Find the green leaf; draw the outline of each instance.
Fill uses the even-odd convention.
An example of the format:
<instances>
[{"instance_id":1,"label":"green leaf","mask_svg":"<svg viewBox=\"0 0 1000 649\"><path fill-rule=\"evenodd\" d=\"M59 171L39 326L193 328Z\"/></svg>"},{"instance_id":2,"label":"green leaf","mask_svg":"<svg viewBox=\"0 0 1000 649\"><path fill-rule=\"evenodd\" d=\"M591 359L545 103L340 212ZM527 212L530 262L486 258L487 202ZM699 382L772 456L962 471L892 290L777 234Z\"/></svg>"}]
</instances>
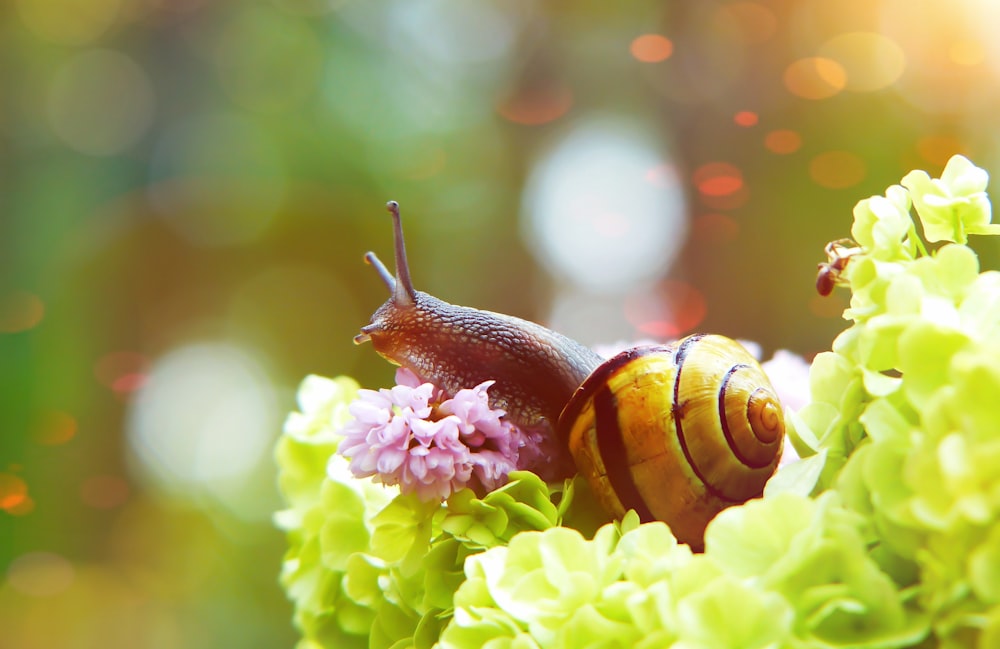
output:
<instances>
[{"instance_id":1,"label":"green leaf","mask_svg":"<svg viewBox=\"0 0 1000 649\"><path fill-rule=\"evenodd\" d=\"M822 449L816 454L782 466L778 470L766 483L763 494L765 498L773 497L781 493L790 493L802 496L809 496L817 486L820 476L826 464L827 454L826 450Z\"/></svg>"},{"instance_id":2,"label":"green leaf","mask_svg":"<svg viewBox=\"0 0 1000 649\"><path fill-rule=\"evenodd\" d=\"M396 497L371 520L374 526L371 543L372 554L390 563L400 563L407 567L404 571L408 574L419 568L419 561L428 552L434 516L441 507L440 503L422 501L414 494L404 494Z\"/></svg>"}]
</instances>

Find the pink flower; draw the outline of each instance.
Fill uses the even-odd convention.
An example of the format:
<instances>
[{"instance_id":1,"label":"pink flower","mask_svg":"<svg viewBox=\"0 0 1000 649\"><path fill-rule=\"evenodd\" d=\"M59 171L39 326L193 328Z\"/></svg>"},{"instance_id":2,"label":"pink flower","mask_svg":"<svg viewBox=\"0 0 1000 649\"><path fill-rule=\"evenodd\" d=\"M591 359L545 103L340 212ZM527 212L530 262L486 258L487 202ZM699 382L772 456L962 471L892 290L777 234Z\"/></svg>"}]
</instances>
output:
<instances>
[{"instance_id":1,"label":"pink flower","mask_svg":"<svg viewBox=\"0 0 1000 649\"><path fill-rule=\"evenodd\" d=\"M463 389L450 398L430 383L422 383L411 371L401 368L396 373L397 385L390 389L362 390L348 409L355 418L340 431L344 436L337 453L350 459L349 468L356 477L375 476L375 480L387 485L399 485L403 493L415 493L423 500L441 499L466 486L490 491L504 484L510 471L520 468L518 460L524 450L525 459L537 459L540 441L503 420L504 410L490 409L488 397L491 380L470 389Z\"/></svg>"}]
</instances>

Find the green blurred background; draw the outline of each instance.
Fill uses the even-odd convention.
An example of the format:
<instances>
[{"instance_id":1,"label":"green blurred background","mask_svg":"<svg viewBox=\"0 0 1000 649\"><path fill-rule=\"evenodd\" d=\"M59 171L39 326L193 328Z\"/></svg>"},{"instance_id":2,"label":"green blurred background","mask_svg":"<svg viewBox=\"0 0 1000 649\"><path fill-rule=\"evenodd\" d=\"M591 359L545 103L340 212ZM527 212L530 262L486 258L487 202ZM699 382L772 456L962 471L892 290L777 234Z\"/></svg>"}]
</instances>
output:
<instances>
[{"instance_id":1,"label":"green blurred background","mask_svg":"<svg viewBox=\"0 0 1000 649\"><path fill-rule=\"evenodd\" d=\"M1000 6L991 0L880 0L721 2L543 2L536 0L9 0L0 7L0 162L0 648L288 647L297 639L277 576L285 542L269 520L279 506L271 448L303 376L349 374L374 387L390 382L392 368L350 339L385 297L385 288L361 257L370 248L390 262L391 238L385 200L401 201L416 286L447 300L537 319L592 345L710 330L809 355L826 348L842 326L843 295L819 298L813 283L825 242L849 235L852 205L920 167L936 175L954 152L996 172L1000 131ZM998 249L979 245L985 265L996 267Z\"/></svg>"}]
</instances>

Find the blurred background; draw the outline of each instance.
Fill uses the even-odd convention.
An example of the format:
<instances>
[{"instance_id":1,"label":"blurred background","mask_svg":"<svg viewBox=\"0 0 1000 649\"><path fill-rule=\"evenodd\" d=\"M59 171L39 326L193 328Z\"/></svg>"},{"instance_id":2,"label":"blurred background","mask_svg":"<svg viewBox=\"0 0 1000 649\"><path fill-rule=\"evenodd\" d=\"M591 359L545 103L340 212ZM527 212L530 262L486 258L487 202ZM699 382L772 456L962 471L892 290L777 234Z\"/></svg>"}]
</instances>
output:
<instances>
[{"instance_id":1,"label":"blurred background","mask_svg":"<svg viewBox=\"0 0 1000 649\"><path fill-rule=\"evenodd\" d=\"M350 341L387 292L361 255L370 249L392 262L388 198L402 204L415 285L446 300L539 320L590 345L713 331L812 357L843 328L844 295L819 298L813 285L825 242L849 235L852 205L920 167L937 176L950 155L962 152L990 171L1000 171L1000 5L990 0L777 0L714 2L458 0L8 0L0 12L0 648L288 647L297 639L277 577L285 541L270 522L279 500L270 450L306 374L351 375L372 388L390 383L393 370L369 348ZM986 266L997 266L997 245L975 242Z\"/></svg>"}]
</instances>

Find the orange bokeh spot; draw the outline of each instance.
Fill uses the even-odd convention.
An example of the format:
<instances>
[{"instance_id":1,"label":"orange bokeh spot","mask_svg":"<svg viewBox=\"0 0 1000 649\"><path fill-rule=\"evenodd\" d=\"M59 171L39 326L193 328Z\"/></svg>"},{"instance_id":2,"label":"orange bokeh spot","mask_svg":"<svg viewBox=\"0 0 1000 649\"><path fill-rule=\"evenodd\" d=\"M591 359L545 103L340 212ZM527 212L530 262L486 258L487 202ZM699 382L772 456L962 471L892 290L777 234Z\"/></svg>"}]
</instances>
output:
<instances>
[{"instance_id":1,"label":"orange bokeh spot","mask_svg":"<svg viewBox=\"0 0 1000 649\"><path fill-rule=\"evenodd\" d=\"M630 45L630 52L634 58L641 62L652 63L664 61L672 55L673 51L673 44L671 40L659 34L644 34L634 39Z\"/></svg>"},{"instance_id":2,"label":"orange bokeh spot","mask_svg":"<svg viewBox=\"0 0 1000 649\"><path fill-rule=\"evenodd\" d=\"M739 235L740 226L736 220L729 216L717 213L708 213L696 217L692 223L692 238L702 243L713 244L727 243L736 239Z\"/></svg>"},{"instance_id":3,"label":"orange bokeh spot","mask_svg":"<svg viewBox=\"0 0 1000 649\"><path fill-rule=\"evenodd\" d=\"M937 166L944 166L951 157L956 154L968 154L967 149L958 138L951 136L924 136L917 141L916 146L917 151L921 158Z\"/></svg>"},{"instance_id":4,"label":"orange bokeh spot","mask_svg":"<svg viewBox=\"0 0 1000 649\"><path fill-rule=\"evenodd\" d=\"M865 176L867 171L865 163L858 155L845 151L829 151L813 158L810 162L810 175L817 184L830 189L840 189L850 187L861 181Z\"/></svg>"},{"instance_id":5,"label":"orange bokeh spot","mask_svg":"<svg viewBox=\"0 0 1000 649\"><path fill-rule=\"evenodd\" d=\"M757 113L750 111L739 111L734 116L734 122L738 125L744 127L750 127L755 125L759 122L759 117Z\"/></svg>"},{"instance_id":6,"label":"orange bokeh spot","mask_svg":"<svg viewBox=\"0 0 1000 649\"><path fill-rule=\"evenodd\" d=\"M693 181L699 192L706 196L727 196L735 193L744 186L742 172L732 164L724 162L711 162L703 165L696 169L693 175Z\"/></svg>"},{"instance_id":7,"label":"orange bokeh spot","mask_svg":"<svg viewBox=\"0 0 1000 649\"><path fill-rule=\"evenodd\" d=\"M765 136L764 143L766 148L774 153L784 155L793 153L801 147L802 143L802 138L798 133L792 130L784 129L779 129L770 132Z\"/></svg>"},{"instance_id":8,"label":"orange bokeh spot","mask_svg":"<svg viewBox=\"0 0 1000 649\"><path fill-rule=\"evenodd\" d=\"M651 294L647 292L631 294L625 298L625 317L641 335L661 339L671 339L679 337L696 328L704 319L707 313L706 302L701 292L691 284L675 280L665 280L657 285Z\"/></svg>"},{"instance_id":9,"label":"orange bokeh spot","mask_svg":"<svg viewBox=\"0 0 1000 649\"><path fill-rule=\"evenodd\" d=\"M809 57L794 62L786 68L784 75L784 82L787 89L793 94L804 99L817 100L831 97L839 93L845 88L847 81L846 71L840 63L831 59L822 57Z\"/></svg>"},{"instance_id":10,"label":"orange bokeh spot","mask_svg":"<svg viewBox=\"0 0 1000 649\"><path fill-rule=\"evenodd\" d=\"M502 101L497 108L498 113L504 118L513 123L531 126L544 124L553 121L566 114L572 106L574 99L572 91L567 87L559 85L553 85L533 90L522 90Z\"/></svg>"},{"instance_id":11,"label":"orange bokeh spot","mask_svg":"<svg viewBox=\"0 0 1000 649\"><path fill-rule=\"evenodd\" d=\"M966 66L972 66L980 64L985 60L986 54L986 49L981 41L975 40L960 40L955 42L950 46L948 54L951 61L956 64Z\"/></svg>"},{"instance_id":12,"label":"orange bokeh spot","mask_svg":"<svg viewBox=\"0 0 1000 649\"><path fill-rule=\"evenodd\" d=\"M0 509L7 511L14 509L23 504L23 502L29 498L27 485L25 481L19 477L8 473L0 473Z\"/></svg>"},{"instance_id":13,"label":"orange bokeh spot","mask_svg":"<svg viewBox=\"0 0 1000 649\"><path fill-rule=\"evenodd\" d=\"M5 508L0 507L9 514L15 516L24 516L35 510L35 500L30 495L26 495L25 497L15 504L9 507Z\"/></svg>"},{"instance_id":14,"label":"orange bokeh spot","mask_svg":"<svg viewBox=\"0 0 1000 649\"><path fill-rule=\"evenodd\" d=\"M44 304L38 296L24 291L15 291L5 295L0 295L0 333L14 333L32 329L42 321L45 310Z\"/></svg>"},{"instance_id":15,"label":"orange bokeh spot","mask_svg":"<svg viewBox=\"0 0 1000 649\"><path fill-rule=\"evenodd\" d=\"M36 434L36 440L43 445L55 446L67 443L74 438L78 430L77 420L69 414L61 411L52 411L43 414L35 430Z\"/></svg>"}]
</instances>

